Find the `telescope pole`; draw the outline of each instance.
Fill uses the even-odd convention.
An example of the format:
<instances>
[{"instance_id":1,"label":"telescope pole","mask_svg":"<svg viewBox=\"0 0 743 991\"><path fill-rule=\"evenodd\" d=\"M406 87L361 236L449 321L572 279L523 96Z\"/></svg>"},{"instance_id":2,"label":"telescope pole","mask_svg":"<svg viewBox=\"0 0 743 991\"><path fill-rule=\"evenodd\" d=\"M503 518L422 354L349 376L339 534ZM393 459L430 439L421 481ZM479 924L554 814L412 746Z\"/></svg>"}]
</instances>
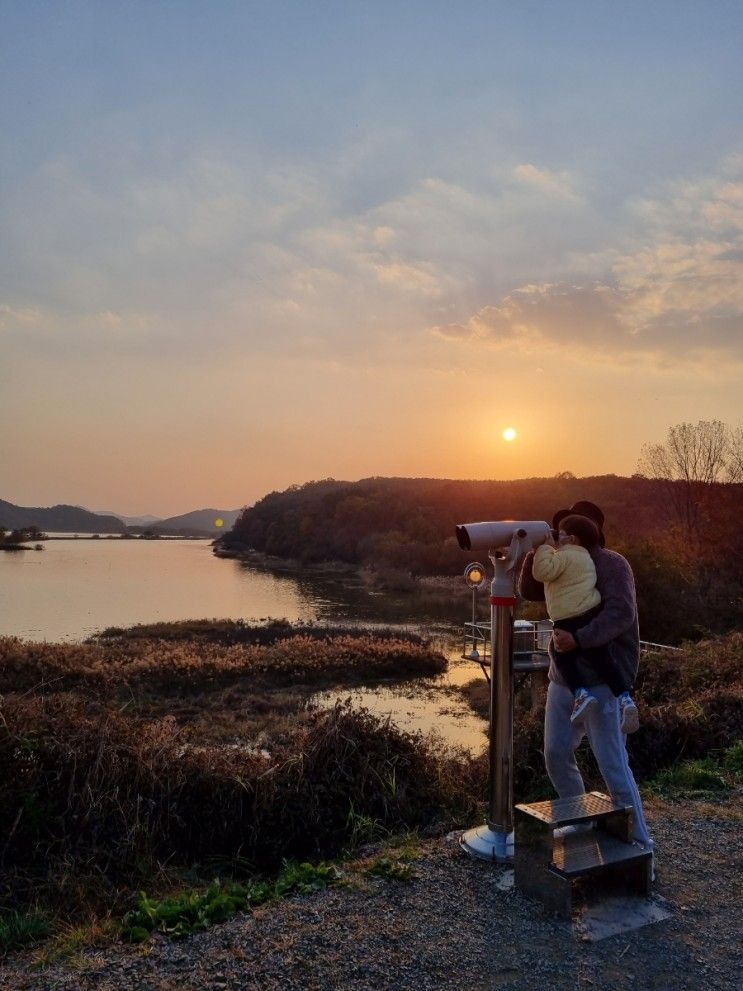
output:
<instances>
[{"instance_id":1,"label":"telescope pole","mask_svg":"<svg viewBox=\"0 0 743 991\"><path fill-rule=\"evenodd\" d=\"M488 824L494 835L495 843L494 859L505 859L513 856L513 680L512 664L513 608L516 602L512 595L504 596L495 587L490 599L491 607L491 721L489 747L489 815Z\"/></svg>"},{"instance_id":2,"label":"telescope pole","mask_svg":"<svg viewBox=\"0 0 743 991\"><path fill-rule=\"evenodd\" d=\"M486 825L466 831L460 839L461 846L470 855L487 860L510 863L514 855L513 832L513 672L512 657L513 635L513 610L516 600L513 593L513 580L514 554L507 556L492 550L490 556L494 569L490 600L491 634L490 718L489 747L488 820Z\"/></svg>"}]
</instances>

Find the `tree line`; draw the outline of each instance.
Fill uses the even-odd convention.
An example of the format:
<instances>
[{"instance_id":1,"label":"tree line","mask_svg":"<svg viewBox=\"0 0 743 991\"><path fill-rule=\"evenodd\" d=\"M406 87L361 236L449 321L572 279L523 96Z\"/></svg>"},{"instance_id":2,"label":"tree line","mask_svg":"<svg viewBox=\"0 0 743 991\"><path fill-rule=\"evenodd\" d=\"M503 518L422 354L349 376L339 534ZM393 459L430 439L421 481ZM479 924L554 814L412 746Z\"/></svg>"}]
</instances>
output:
<instances>
[{"instance_id":1,"label":"tree line","mask_svg":"<svg viewBox=\"0 0 743 991\"><path fill-rule=\"evenodd\" d=\"M645 638L667 640L740 626L743 543L740 524L743 495L740 472L740 437L715 420L672 427L665 445L651 445L643 449L637 471L631 478L612 475L577 478L566 470L553 477L503 481L469 481L420 478L368 478L355 483L325 479L271 493L241 513L232 530L219 539L224 547L238 551L254 550L307 565L330 560L378 570L396 569L414 576L459 574L467 562L455 539L454 528L457 523L499 519L550 519L556 510L586 498L601 506L605 514L607 544L628 556L636 576Z\"/></svg>"}]
</instances>

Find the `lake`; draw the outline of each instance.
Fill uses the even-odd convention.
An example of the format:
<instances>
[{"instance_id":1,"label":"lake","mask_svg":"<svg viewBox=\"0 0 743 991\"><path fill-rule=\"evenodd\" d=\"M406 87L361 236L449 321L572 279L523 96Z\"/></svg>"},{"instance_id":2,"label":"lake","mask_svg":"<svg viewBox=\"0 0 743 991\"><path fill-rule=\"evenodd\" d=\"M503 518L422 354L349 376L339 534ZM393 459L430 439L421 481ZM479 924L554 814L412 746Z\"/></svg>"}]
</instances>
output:
<instances>
[{"instance_id":1,"label":"lake","mask_svg":"<svg viewBox=\"0 0 743 991\"><path fill-rule=\"evenodd\" d=\"M351 695L355 701L409 729L438 730L446 739L478 750L484 745L483 724L460 699L452 695L451 688L480 675L480 668L459 658L461 622L470 618L468 605L385 596L370 591L355 576L284 573L230 559L215 558L209 541L185 540L64 539L43 541L44 551L0 552L0 633L30 640L79 641L107 627L183 619L226 618L256 621L270 617L299 621L360 623L365 626L394 625L432 636L451 662L448 674L415 691L410 685L322 694L321 705Z\"/></svg>"}]
</instances>

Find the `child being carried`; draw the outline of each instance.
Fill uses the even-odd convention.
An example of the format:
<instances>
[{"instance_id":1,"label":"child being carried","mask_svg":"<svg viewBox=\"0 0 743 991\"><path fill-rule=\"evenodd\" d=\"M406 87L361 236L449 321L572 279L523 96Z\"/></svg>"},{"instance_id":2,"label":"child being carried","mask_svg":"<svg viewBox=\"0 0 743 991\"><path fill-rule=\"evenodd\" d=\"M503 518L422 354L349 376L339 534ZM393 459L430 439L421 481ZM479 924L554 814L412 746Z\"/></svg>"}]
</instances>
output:
<instances>
[{"instance_id":1,"label":"child being carried","mask_svg":"<svg viewBox=\"0 0 743 991\"><path fill-rule=\"evenodd\" d=\"M581 682L578 665L579 658L586 662L619 700L622 732L633 733L639 726L638 710L630 694L631 685L626 683L612 660L607 646L586 648L579 645L579 631L600 612L601 596L596 586L596 570L589 552L601 542L598 529L591 519L577 515L570 515L561 520L557 546L552 542L545 543L536 549L532 569L533 577L544 583L547 610L555 628L570 632L578 645L574 650L554 653L554 663L575 697L571 723L579 722L598 701Z\"/></svg>"}]
</instances>

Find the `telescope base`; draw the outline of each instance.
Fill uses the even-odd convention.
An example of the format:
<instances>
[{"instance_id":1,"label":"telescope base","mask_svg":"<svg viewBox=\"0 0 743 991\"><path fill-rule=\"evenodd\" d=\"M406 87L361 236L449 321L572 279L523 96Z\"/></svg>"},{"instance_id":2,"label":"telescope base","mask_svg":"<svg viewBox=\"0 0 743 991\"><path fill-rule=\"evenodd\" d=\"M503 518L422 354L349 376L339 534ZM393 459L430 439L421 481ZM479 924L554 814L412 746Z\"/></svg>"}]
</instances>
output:
<instances>
[{"instance_id":1,"label":"telescope base","mask_svg":"<svg viewBox=\"0 0 743 991\"><path fill-rule=\"evenodd\" d=\"M460 839L460 845L464 852L472 857L497 863L512 864L514 859L514 832L494 831L487 824L464 832Z\"/></svg>"}]
</instances>

